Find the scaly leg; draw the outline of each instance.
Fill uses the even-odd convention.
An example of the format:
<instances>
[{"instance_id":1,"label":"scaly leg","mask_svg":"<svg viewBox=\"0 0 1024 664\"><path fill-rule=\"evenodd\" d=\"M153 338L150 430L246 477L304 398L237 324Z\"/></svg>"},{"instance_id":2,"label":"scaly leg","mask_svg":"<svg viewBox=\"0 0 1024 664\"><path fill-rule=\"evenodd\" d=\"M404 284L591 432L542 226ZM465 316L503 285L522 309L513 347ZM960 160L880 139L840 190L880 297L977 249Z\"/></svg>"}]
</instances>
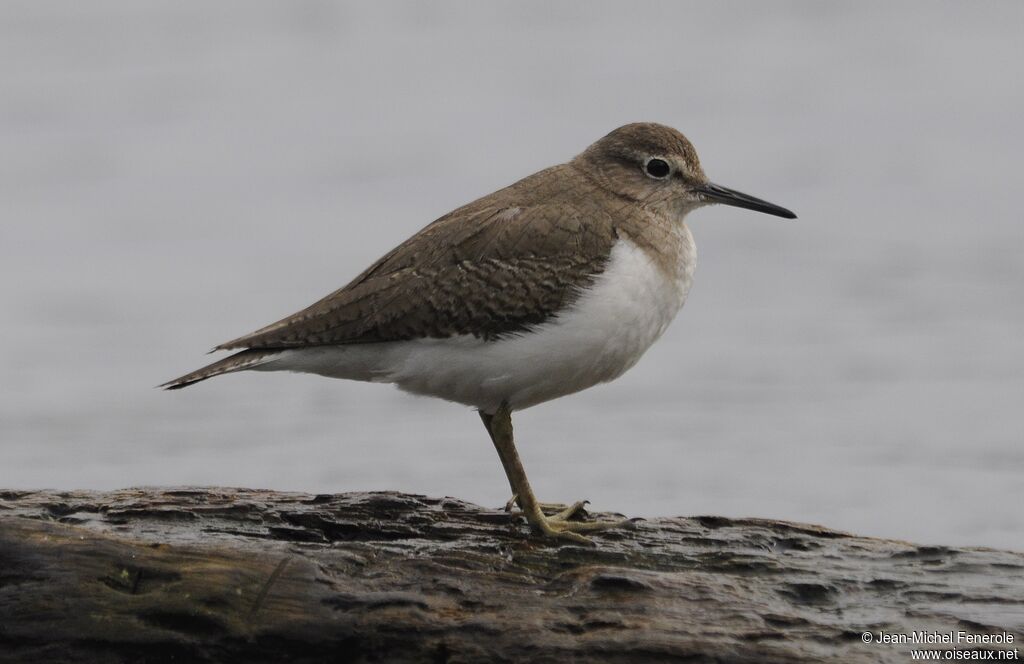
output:
<instances>
[{"instance_id":1,"label":"scaly leg","mask_svg":"<svg viewBox=\"0 0 1024 664\"><path fill-rule=\"evenodd\" d=\"M571 509L576 512L576 505L571 506L559 514L549 517L544 514L533 492L514 444L513 430L511 420L511 412L507 404L502 404L493 415L480 411L480 416L490 436L501 461L513 493L531 527L544 535L583 544L593 544L579 532L594 532L631 525L631 521L597 522L569 521L567 512Z\"/></svg>"}]
</instances>

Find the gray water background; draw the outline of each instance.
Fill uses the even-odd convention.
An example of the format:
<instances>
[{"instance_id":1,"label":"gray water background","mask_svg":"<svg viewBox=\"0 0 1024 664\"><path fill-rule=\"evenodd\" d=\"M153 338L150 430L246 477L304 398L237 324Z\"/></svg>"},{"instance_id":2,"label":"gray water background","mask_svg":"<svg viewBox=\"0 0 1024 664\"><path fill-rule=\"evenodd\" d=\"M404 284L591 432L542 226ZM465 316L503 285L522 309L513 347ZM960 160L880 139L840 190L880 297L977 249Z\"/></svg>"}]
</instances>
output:
<instances>
[{"instance_id":1,"label":"gray water background","mask_svg":"<svg viewBox=\"0 0 1024 664\"><path fill-rule=\"evenodd\" d=\"M523 412L516 419L521 452L537 493L546 500L592 499L594 507L638 515L713 514L780 518L923 542L1024 548L1024 234L1021 168L1024 158L1024 2L601 3L39 2L0 4L0 487L106 488L134 485L214 484L322 492L393 488L502 505L508 485L476 415L461 406L404 395L393 388L285 374L238 374L172 394L152 387L208 361L208 348L297 310L347 281L386 250L446 211L543 167L566 160L618 124L651 119L678 127L693 140L712 179L795 209L796 223L723 207L698 211L689 219L701 255L695 286L679 318L636 368L614 383Z\"/></svg>"}]
</instances>

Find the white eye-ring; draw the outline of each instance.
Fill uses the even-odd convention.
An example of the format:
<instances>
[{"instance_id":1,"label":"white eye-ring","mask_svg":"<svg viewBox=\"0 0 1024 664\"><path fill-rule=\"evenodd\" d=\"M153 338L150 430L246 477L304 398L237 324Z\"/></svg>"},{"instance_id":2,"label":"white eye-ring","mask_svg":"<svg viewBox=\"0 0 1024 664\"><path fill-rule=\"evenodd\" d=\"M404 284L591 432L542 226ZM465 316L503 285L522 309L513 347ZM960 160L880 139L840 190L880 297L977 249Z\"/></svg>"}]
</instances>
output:
<instances>
[{"instance_id":1,"label":"white eye-ring","mask_svg":"<svg viewBox=\"0 0 1024 664\"><path fill-rule=\"evenodd\" d=\"M671 167L667 161L657 157L652 157L647 160L644 165L644 170L645 174L654 179L664 179L671 175Z\"/></svg>"}]
</instances>

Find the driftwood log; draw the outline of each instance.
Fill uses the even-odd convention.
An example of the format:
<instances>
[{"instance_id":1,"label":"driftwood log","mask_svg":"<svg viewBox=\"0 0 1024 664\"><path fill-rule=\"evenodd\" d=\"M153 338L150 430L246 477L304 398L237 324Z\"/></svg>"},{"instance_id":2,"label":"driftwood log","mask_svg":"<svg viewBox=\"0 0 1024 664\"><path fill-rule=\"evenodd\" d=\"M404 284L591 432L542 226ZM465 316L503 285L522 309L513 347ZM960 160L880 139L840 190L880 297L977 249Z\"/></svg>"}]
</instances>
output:
<instances>
[{"instance_id":1,"label":"driftwood log","mask_svg":"<svg viewBox=\"0 0 1024 664\"><path fill-rule=\"evenodd\" d=\"M787 662L907 662L910 647L1024 650L1024 555L988 549L927 546L854 536L813 526L775 521L703 517L655 519L597 537L597 547L555 544L532 538L516 516L452 499L390 493L315 495L232 489L132 489L112 492L0 492L0 661L7 662ZM993 645L917 646L862 642L864 632L1007 634L1013 643Z\"/></svg>"}]
</instances>

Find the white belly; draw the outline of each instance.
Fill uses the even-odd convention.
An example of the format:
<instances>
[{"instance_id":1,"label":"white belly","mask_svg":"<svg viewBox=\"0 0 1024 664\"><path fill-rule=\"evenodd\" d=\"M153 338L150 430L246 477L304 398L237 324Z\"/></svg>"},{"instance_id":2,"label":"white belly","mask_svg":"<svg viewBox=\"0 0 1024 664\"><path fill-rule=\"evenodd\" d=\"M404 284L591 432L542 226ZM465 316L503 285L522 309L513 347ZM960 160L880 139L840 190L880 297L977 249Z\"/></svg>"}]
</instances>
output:
<instances>
[{"instance_id":1,"label":"white belly","mask_svg":"<svg viewBox=\"0 0 1024 664\"><path fill-rule=\"evenodd\" d=\"M628 239L622 239L613 247L607 268L567 311L528 332L495 341L485 341L468 335L451 338L289 350L259 369L264 370L292 370L350 379L392 383L409 392L442 398L491 412L505 401L516 411L617 378L636 363L645 351L660 337L683 304L691 284L695 263L694 245L688 230L680 223L684 251L675 276L666 275L645 252Z\"/></svg>"}]
</instances>

